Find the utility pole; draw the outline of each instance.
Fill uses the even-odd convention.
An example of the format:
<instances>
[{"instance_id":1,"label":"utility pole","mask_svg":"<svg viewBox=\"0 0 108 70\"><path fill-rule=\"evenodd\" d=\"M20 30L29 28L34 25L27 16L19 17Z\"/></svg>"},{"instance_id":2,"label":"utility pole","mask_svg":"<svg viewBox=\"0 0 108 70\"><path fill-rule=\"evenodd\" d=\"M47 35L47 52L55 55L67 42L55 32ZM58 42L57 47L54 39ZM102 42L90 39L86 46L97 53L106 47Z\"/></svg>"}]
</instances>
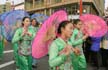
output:
<instances>
[{"instance_id":1,"label":"utility pole","mask_svg":"<svg viewBox=\"0 0 108 70\"><path fill-rule=\"evenodd\" d=\"M80 9L80 17L82 15L83 11L83 4L82 0L80 0L79 11Z\"/></svg>"}]
</instances>

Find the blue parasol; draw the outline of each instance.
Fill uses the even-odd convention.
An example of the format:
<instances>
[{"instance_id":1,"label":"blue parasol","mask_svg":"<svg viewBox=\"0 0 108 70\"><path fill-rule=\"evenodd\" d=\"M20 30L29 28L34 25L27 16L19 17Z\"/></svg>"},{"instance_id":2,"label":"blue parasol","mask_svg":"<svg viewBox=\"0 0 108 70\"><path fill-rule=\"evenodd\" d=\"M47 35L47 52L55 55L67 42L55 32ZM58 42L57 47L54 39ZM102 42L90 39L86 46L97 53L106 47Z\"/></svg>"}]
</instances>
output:
<instances>
[{"instance_id":1,"label":"blue parasol","mask_svg":"<svg viewBox=\"0 0 108 70\"><path fill-rule=\"evenodd\" d=\"M4 32L4 27L2 23L3 20L2 19L6 18L4 16L3 14L0 14L0 36L4 37L5 33ZM4 17L4 18L3 18L3 17Z\"/></svg>"},{"instance_id":2,"label":"blue parasol","mask_svg":"<svg viewBox=\"0 0 108 70\"><path fill-rule=\"evenodd\" d=\"M49 17L43 14L33 14L31 17L31 19L35 18L39 23L43 22L42 23L46 20L49 19L47 18Z\"/></svg>"},{"instance_id":3,"label":"blue parasol","mask_svg":"<svg viewBox=\"0 0 108 70\"><path fill-rule=\"evenodd\" d=\"M10 13L8 15L5 19L3 23L5 31L5 35L6 33L5 38L9 41L11 41L15 31L19 26L20 25L21 27L21 22L23 18L23 17L28 16L29 18L29 15L26 11L22 10L15 10Z\"/></svg>"},{"instance_id":4,"label":"blue parasol","mask_svg":"<svg viewBox=\"0 0 108 70\"><path fill-rule=\"evenodd\" d=\"M8 14L12 12L13 11L8 11L10 12L6 12L0 15L0 19L3 23Z\"/></svg>"}]
</instances>

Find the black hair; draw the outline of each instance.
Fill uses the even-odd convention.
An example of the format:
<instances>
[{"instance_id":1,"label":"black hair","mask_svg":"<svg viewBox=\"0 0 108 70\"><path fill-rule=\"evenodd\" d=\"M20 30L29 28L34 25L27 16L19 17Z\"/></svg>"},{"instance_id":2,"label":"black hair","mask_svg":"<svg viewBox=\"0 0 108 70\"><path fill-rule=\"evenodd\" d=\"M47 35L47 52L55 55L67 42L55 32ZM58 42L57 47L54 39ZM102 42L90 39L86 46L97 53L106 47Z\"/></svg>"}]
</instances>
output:
<instances>
[{"instance_id":1,"label":"black hair","mask_svg":"<svg viewBox=\"0 0 108 70\"><path fill-rule=\"evenodd\" d=\"M26 18L31 19L30 18L26 16L26 17L25 16L22 20L22 26L24 26L23 22L24 22Z\"/></svg>"},{"instance_id":2,"label":"black hair","mask_svg":"<svg viewBox=\"0 0 108 70\"><path fill-rule=\"evenodd\" d=\"M39 23L34 17L32 20L31 18L31 23L34 19L36 22L36 26L40 25L39 24Z\"/></svg>"},{"instance_id":3,"label":"black hair","mask_svg":"<svg viewBox=\"0 0 108 70\"><path fill-rule=\"evenodd\" d=\"M61 28L65 28L65 27L68 23L72 23L69 21L64 21L60 23L58 27L57 33L60 34L61 34Z\"/></svg>"},{"instance_id":4,"label":"black hair","mask_svg":"<svg viewBox=\"0 0 108 70\"><path fill-rule=\"evenodd\" d=\"M82 21L79 19L74 19L73 22L73 24L78 24L78 22Z\"/></svg>"}]
</instances>

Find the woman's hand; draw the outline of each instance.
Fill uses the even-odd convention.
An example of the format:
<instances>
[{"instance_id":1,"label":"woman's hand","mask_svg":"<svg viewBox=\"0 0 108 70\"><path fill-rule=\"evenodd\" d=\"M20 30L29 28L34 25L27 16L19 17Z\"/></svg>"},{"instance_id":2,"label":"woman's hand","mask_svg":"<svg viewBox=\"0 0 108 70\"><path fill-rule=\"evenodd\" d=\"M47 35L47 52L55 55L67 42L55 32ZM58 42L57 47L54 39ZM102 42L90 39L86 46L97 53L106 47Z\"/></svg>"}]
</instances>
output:
<instances>
[{"instance_id":1,"label":"woman's hand","mask_svg":"<svg viewBox=\"0 0 108 70\"><path fill-rule=\"evenodd\" d=\"M23 29L22 36L25 36L27 33L27 29Z\"/></svg>"},{"instance_id":2,"label":"woman's hand","mask_svg":"<svg viewBox=\"0 0 108 70\"><path fill-rule=\"evenodd\" d=\"M88 38L88 34L84 35L82 39L85 40Z\"/></svg>"},{"instance_id":3,"label":"woman's hand","mask_svg":"<svg viewBox=\"0 0 108 70\"><path fill-rule=\"evenodd\" d=\"M22 36L25 36L26 34L25 30L24 32L23 30Z\"/></svg>"},{"instance_id":4,"label":"woman's hand","mask_svg":"<svg viewBox=\"0 0 108 70\"><path fill-rule=\"evenodd\" d=\"M80 49L76 47L74 49L74 53L77 55L81 54L80 53Z\"/></svg>"},{"instance_id":5,"label":"woman's hand","mask_svg":"<svg viewBox=\"0 0 108 70\"><path fill-rule=\"evenodd\" d=\"M59 55L64 54L67 56L69 55L71 51L71 47L70 46L66 46L64 49L59 52Z\"/></svg>"},{"instance_id":6,"label":"woman's hand","mask_svg":"<svg viewBox=\"0 0 108 70\"><path fill-rule=\"evenodd\" d=\"M53 40L56 36L55 30L55 26L52 26L49 28L48 29L43 40L45 42L51 40Z\"/></svg>"},{"instance_id":7,"label":"woman's hand","mask_svg":"<svg viewBox=\"0 0 108 70\"><path fill-rule=\"evenodd\" d=\"M29 36L32 36L32 34L28 32L25 33Z\"/></svg>"}]
</instances>

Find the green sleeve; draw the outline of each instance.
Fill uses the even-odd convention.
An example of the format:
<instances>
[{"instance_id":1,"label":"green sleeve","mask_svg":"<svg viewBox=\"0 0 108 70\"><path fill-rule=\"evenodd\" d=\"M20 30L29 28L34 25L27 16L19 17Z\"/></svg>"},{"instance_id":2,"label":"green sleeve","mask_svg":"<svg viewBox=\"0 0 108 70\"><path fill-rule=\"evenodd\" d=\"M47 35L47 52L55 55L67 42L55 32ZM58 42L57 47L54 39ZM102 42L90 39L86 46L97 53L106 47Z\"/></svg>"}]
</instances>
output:
<instances>
[{"instance_id":1,"label":"green sleeve","mask_svg":"<svg viewBox=\"0 0 108 70\"><path fill-rule=\"evenodd\" d=\"M33 40L35 36L35 32L36 33L33 29L31 29L32 37L31 35L31 40Z\"/></svg>"},{"instance_id":2,"label":"green sleeve","mask_svg":"<svg viewBox=\"0 0 108 70\"><path fill-rule=\"evenodd\" d=\"M83 39L79 39L77 40L75 39L78 33L76 30L74 30L69 42L70 45L75 46L79 45L83 43Z\"/></svg>"},{"instance_id":3,"label":"green sleeve","mask_svg":"<svg viewBox=\"0 0 108 70\"><path fill-rule=\"evenodd\" d=\"M13 37L12 42L13 43L17 42L22 39L22 36L20 32L22 31L19 29L17 30L16 31Z\"/></svg>"},{"instance_id":4,"label":"green sleeve","mask_svg":"<svg viewBox=\"0 0 108 70\"><path fill-rule=\"evenodd\" d=\"M50 67L55 67L60 65L65 62L66 59L66 55L59 55L58 52L59 54L58 47L55 43L52 43L51 47L50 45L49 54L49 63Z\"/></svg>"}]
</instances>

